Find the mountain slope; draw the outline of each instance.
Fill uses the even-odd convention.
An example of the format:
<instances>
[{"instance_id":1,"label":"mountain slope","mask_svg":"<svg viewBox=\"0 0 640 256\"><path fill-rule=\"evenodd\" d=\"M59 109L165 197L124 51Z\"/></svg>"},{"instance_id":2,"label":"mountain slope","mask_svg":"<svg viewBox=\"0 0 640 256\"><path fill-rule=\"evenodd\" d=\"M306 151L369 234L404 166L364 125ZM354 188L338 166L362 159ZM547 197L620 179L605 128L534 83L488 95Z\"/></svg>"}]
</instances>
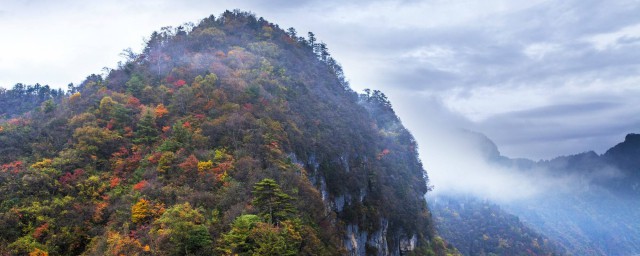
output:
<instances>
[{"instance_id":1,"label":"mountain slope","mask_svg":"<svg viewBox=\"0 0 640 256\"><path fill-rule=\"evenodd\" d=\"M574 254L585 255L634 255L640 253L640 226L636 220L640 218L638 194L638 186L640 179L637 172L640 168L640 145L636 134L628 134L624 141L609 149L605 154L599 155L593 151L569 156L563 156L547 161L537 162L537 168L546 170L560 178L565 177L570 182L553 193L549 193L543 198L534 198L524 202L514 204L508 208L570 249Z\"/></svg>"},{"instance_id":2,"label":"mountain slope","mask_svg":"<svg viewBox=\"0 0 640 256\"><path fill-rule=\"evenodd\" d=\"M403 127L382 93L358 95L349 89L340 67L329 54L325 44L318 43L311 32L308 38L298 37L294 29L285 30L249 13L227 11L217 18L211 16L194 25L166 28L151 35L142 54L130 53L129 60L103 78L93 75L77 87L71 88L73 93L45 111L44 106L35 109L28 115L1 121L0 146L6 154L0 156L0 254L48 253L54 255L152 254L156 255L209 254L272 255L444 255L450 248L435 236L429 211L423 197L427 190L427 177L417 156L415 140Z\"/></svg>"},{"instance_id":3,"label":"mountain slope","mask_svg":"<svg viewBox=\"0 0 640 256\"><path fill-rule=\"evenodd\" d=\"M560 245L521 222L518 217L507 213L496 204L470 197L437 196L429 198L429 204L433 212L436 226L440 234L450 242L464 255L564 255L565 251Z\"/></svg>"},{"instance_id":4,"label":"mountain slope","mask_svg":"<svg viewBox=\"0 0 640 256\"><path fill-rule=\"evenodd\" d=\"M600 156L593 151L536 162L524 159L512 159L502 156L497 150L495 144L482 135L465 132L459 136L467 140L466 149L462 152L480 152L484 159L485 165L469 172L482 172L489 181L488 185L496 185L490 181L499 180L505 176L518 178L508 180L519 185L498 184L505 193L516 193L526 187L533 188L534 193L496 202L504 212L515 215L526 226L564 247L567 253L574 255L634 255L640 253L640 227L638 223L640 201L637 196L640 180L637 175L640 165L638 135L632 134L627 135L624 141ZM453 218L450 212L440 204L432 205L436 222L445 223L436 225L443 237L455 244L473 244L479 236L470 237L467 239L446 235L458 229L453 223L471 224L469 230L494 230L498 227L508 230L510 224L498 221L492 221L472 222L476 218L472 215L467 219ZM440 195L457 204L468 204L454 193ZM466 246L459 246L462 253L468 253ZM486 171L486 167L502 171L498 172Z\"/></svg>"}]
</instances>

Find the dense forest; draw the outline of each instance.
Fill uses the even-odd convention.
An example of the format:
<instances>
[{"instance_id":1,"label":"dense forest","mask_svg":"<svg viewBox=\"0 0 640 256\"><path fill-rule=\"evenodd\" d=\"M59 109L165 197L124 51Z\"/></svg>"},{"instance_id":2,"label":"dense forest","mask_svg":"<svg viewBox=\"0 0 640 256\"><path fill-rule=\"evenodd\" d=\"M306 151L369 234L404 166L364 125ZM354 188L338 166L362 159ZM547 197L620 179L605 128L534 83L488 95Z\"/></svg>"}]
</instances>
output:
<instances>
[{"instance_id":1,"label":"dense forest","mask_svg":"<svg viewBox=\"0 0 640 256\"><path fill-rule=\"evenodd\" d=\"M31 85L25 85L21 83L18 83L8 90L4 88L0 88L0 118L5 119L25 113L34 109L44 103L45 103L43 111L48 112L53 110L54 103L59 103L61 99L68 94L61 89L53 89L46 85L43 86L39 84ZM71 83L71 88L74 88Z\"/></svg>"},{"instance_id":2,"label":"dense forest","mask_svg":"<svg viewBox=\"0 0 640 256\"><path fill-rule=\"evenodd\" d=\"M163 28L149 37L142 53L128 52L128 60L104 76L94 75L65 92L38 85L31 86L17 85L12 89L0 91L0 229L0 255L31 255L444 255L458 252L436 235L424 197L428 190L428 178L417 156L417 145L410 133L403 127L383 93L372 90L359 95L350 89L340 66L330 55L327 45L318 41L312 32L303 38L292 28L285 30L249 12L228 11L217 17L211 16L195 24Z\"/></svg>"},{"instance_id":3,"label":"dense forest","mask_svg":"<svg viewBox=\"0 0 640 256\"><path fill-rule=\"evenodd\" d=\"M548 238L524 224L515 216L506 212L498 205L485 200L480 200L473 197L452 197L444 196L440 197L436 196L429 200L435 222L440 234L450 242L464 255L566 255L565 249L559 244Z\"/></svg>"}]
</instances>

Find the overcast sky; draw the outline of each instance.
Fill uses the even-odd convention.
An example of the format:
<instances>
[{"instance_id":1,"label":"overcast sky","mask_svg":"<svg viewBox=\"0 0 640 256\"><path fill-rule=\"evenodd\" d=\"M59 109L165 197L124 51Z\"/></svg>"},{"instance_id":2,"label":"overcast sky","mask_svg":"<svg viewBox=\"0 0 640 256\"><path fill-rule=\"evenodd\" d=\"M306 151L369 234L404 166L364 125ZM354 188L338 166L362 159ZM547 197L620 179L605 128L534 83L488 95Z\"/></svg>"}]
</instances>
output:
<instances>
[{"instance_id":1,"label":"overcast sky","mask_svg":"<svg viewBox=\"0 0 640 256\"><path fill-rule=\"evenodd\" d=\"M143 38L160 27L198 21L211 14L218 15L226 9L238 8L253 12L283 28L294 27L302 34L312 30L342 65L355 91L366 88L379 89L388 95L404 123L415 135L422 148L442 147L441 141L430 140L434 127L459 127L484 133L496 143L505 156L538 159L593 150L599 153L621 141L626 133L640 132L640 0L586 0L542 1L485 0L481 1L450 0L346 1L329 0L307 1L263 0L243 1L88 1L0 0L0 87L10 87L19 82L32 84L37 82L63 88L70 82L78 83L90 73L101 73L103 67L115 67L123 49L142 50ZM429 156L422 155L425 166L429 169Z\"/></svg>"}]
</instances>

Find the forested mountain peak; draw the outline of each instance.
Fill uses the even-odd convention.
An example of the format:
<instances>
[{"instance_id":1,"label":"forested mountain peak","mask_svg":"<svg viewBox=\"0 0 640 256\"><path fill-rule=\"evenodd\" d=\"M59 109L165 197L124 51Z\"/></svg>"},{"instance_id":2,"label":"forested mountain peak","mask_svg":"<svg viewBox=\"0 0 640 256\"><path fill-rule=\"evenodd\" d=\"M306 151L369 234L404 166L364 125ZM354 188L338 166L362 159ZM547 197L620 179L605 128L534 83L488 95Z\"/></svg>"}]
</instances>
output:
<instances>
[{"instance_id":1,"label":"forested mountain peak","mask_svg":"<svg viewBox=\"0 0 640 256\"><path fill-rule=\"evenodd\" d=\"M423 197L428 190L427 177L417 156L417 146L412 136L401 124L383 93L376 91L359 95L350 89L340 66L330 55L326 44L319 42L311 32L301 38L293 28L287 30L247 12L227 11L218 17L210 16L195 24L164 28L151 34L142 53L126 52L129 59L104 76L92 75L79 85L71 85L64 96L56 95L6 116L0 122L0 254L106 255L212 255L442 255L453 250L434 234L431 218Z\"/></svg>"}]
</instances>

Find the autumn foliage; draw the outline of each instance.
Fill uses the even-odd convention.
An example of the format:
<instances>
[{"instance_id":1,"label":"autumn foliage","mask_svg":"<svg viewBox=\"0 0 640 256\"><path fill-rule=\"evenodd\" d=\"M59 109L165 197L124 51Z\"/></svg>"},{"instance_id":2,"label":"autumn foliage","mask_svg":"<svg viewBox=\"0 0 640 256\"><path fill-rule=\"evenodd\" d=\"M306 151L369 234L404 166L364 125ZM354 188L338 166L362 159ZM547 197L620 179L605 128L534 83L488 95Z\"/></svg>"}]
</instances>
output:
<instances>
[{"instance_id":1,"label":"autumn foliage","mask_svg":"<svg viewBox=\"0 0 640 256\"><path fill-rule=\"evenodd\" d=\"M162 104L158 104L155 109L154 111L156 118L161 118L166 115L169 114L169 110Z\"/></svg>"},{"instance_id":2,"label":"autumn foliage","mask_svg":"<svg viewBox=\"0 0 640 256\"><path fill-rule=\"evenodd\" d=\"M150 35L144 50L104 76L91 75L80 84L70 85L68 93L52 99L47 108L30 109L21 116L0 116L0 254L81 255L196 255L227 254L252 255L346 255L344 242L338 234L350 224L368 232L386 232L390 247L398 248L398 237L415 235L421 239L417 244L428 249L434 236L423 195L428 191L423 169L415 154L415 141L401 125L380 93L368 96L358 95L349 88L340 66L314 37L300 37L250 13L227 11L219 17L207 17L198 24L163 29ZM340 197L345 203L334 208Z\"/></svg>"}]
</instances>

